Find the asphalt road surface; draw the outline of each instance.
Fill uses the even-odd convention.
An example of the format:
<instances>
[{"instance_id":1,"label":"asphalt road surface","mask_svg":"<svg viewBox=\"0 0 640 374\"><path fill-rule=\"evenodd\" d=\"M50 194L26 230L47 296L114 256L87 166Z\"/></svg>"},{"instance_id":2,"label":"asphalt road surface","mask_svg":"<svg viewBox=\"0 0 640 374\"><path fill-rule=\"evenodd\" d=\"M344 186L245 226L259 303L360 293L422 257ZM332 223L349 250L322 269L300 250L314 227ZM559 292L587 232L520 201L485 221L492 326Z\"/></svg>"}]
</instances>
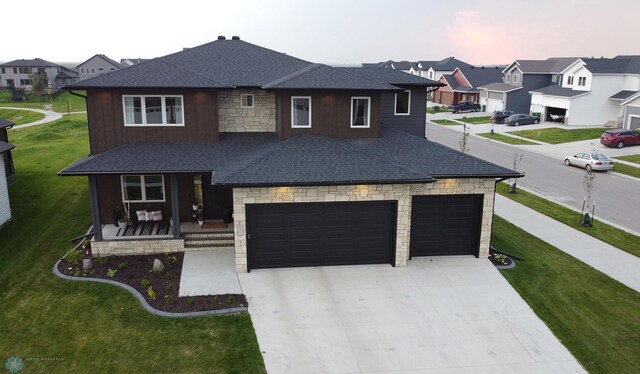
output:
<instances>
[{"instance_id":1,"label":"asphalt road surface","mask_svg":"<svg viewBox=\"0 0 640 374\"><path fill-rule=\"evenodd\" d=\"M583 169L565 166L562 159L556 159L529 151L470 135L468 139L469 154L508 168L513 169L514 155L517 151L524 154L517 171L524 172L527 176L518 180L517 184L533 191L548 199L569 205L577 209L582 209L585 192L583 185L585 173ZM609 173L597 172L591 199L596 202L595 216L596 220L601 217L618 225L640 233L640 181ZM442 126L427 123L427 134L429 139L458 150L461 133Z\"/></svg>"}]
</instances>

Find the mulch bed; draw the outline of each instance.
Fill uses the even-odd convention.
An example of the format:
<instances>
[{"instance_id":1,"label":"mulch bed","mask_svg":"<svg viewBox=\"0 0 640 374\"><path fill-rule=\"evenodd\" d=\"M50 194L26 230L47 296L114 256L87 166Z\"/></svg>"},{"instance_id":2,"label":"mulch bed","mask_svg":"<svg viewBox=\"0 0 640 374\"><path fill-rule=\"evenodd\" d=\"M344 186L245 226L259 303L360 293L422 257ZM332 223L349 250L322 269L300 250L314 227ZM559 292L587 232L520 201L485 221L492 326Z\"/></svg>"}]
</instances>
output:
<instances>
[{"instance_id":1,"label":"mulch bed","mask_svg":"<svg viewBox=\"0 0 640 374\"><path fill-rule=\"evenodd\" d=\"M504 256L504 262L498 262L496 259L496 255L500 255L500 254L496 252L491 248L489 252L489 258L493 265L496 266L510 266L514 261L513 259L508 256Z\"/></svg>"},{"instance_id":2,"label":"mulch bed","mask_svg":"<svg viewBox=\"0 0 640 374\"><path fill-rule=\"evenodd\" d=\"M214 310L249 306L244 294L232 294L178 297L184 253L180 253L99 257L93 257L93 267L88 271L82 271L82 259L79 264L70 264L66 257L59 262L58 270L65 275L81 277L107 279L124 283L136 289L152 307L162 311L171 312L190 312ZM153 263L156 258L163 262L165 268L164 272L158 274L152 271ZM152 287L156 299L150 297L148 287ZM116 271L112 278L107 275L110 269Z\"/></svg>"}]
</instances>

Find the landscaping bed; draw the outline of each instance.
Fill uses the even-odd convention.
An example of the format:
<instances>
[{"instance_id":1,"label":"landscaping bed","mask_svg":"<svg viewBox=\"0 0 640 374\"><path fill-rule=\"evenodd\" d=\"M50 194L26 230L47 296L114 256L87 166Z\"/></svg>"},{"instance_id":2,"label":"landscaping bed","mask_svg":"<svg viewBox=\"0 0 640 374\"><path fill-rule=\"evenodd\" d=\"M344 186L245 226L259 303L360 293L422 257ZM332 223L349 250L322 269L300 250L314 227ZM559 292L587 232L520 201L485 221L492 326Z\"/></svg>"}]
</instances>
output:
<instances>
[{"instance_id":1,"label":"landscaping bed","mask_svg":"<svg viewBox=\"0 0 640 374\"><path fill-rule=\"evenodd\" d=\"M233 294L178 297L184 253L141 255L94 257L92 261L92 267L88 270L83 270L82 263L82 251L72 252L59 262L58 269L61 273L69 276L104 279L124 283L136 289L145 299L149 305L156 309L167 312L177 313L207 311L241 307L247 307L247 302L245 296L241 294ZM164 271L152 271L155 258L160 260L164 266Z\"/></svg>"},{"instance_id":2,"label":"landscaping bed","mask_svg":"<svg viewBox=\"0 0 640 374\"><path fill-rule=\"evenodd\" d=\"M510 257L497 252L492 248L490 248L489 253L489 259L493 265L497 267L502 269L515 267L515 261Z\"/></svg>"}]
</instances>

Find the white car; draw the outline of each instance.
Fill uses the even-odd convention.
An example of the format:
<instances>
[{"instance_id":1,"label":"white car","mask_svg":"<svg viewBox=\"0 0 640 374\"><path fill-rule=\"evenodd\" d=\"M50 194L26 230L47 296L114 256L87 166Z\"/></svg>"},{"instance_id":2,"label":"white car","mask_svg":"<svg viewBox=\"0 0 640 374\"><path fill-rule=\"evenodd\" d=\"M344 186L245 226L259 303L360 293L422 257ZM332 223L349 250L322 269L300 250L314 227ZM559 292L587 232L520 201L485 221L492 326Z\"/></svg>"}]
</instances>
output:
<instances>
[{"instance_id":1,"label":"white car","mask_svg":"<svg viewBox=\"0 0 640 374\"><path fill-rule=\"evenodd\" d=\"M573 156L566 157L564 161L565 165L570 166L574 166L584 168L588 171L593 170L602 170L604 171L613 169L614 165L612 160L606 156L600 153L594 152L586 152L584 153L579 153Z\"/></svg>"}]
</instances>

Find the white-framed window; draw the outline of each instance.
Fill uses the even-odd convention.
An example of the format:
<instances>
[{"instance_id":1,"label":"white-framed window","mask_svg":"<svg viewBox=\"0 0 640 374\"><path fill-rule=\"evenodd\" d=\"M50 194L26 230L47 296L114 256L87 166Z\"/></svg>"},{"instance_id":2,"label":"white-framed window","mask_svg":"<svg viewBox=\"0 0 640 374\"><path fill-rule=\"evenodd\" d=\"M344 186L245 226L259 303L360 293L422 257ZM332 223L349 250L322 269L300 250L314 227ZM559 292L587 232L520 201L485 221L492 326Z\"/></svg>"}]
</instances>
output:
<instances>
[{"instance_id":1,"label":"white-framed window","mask_svg":"<svg viewBox=\"0 0 640 374\"><path fill-rule=\"evenodd\" d=\"M311 103L311 97L307 96L291 96L291 128L311 128L311 112L312 108Z\"/></svg>"},{"instance_id":2,"label":"white-framed window","mask_svg":"<svg viewBox=\"0 0 640 374\"><path fill-rule=\"evenodd\" d=\"M370 105L371 97L351 97L351 115L350 122L351 128L370 128Z\"/></svg>"},{"instance_id":3,"label":"white-framed window","mask_svg":"<svg viewBox=\"0 0 640 374\"><path fill-rule=\"evenodd\" d=\"M397 115L410 115L410 105L411 93L410 89L405 91L400 93L395 93L395 106L394 104L395 109L394 114Z\"/></svg>"},{"instance_id":4,"label":"white-framed window","mask_svg":"<svg viewBox=\"0 0 640 374\"><path fill-rule=\"evenodd\" d=\"M505 82L508 83L510 83L511 77L511 75L510 74L506 74L505 78Z\"/></svg>"},{"instance_id":5,"label":"white-framed window","mask_svg":"<svg viewBox=\"0 0 640 374\"><path fill-rule=\"evenodd\" d=\"M124 120L125 126L184 126L184 120L183 99L182 95L123 95L123 102Z\"/></svg>"},{"instance_id":6,"label":"white-framed window","mask_svg":"<svg viewBox=\"0 0 640 374\"><path fill-rule=\"evenodd\" d=\"M101 71L104 71L104 68L101 67L97 70Z\"/></svg>"},{"instance_id":7,"label":"white-framed window","mask_svg":"<svg viewBox=\"0 0 640 374\"><path fill-rule=\"evenodd\" d=\"M254 108L254 95L252 94L242 94L240 95L241 101L241 108Z\"/></svg>"},{"instance_id":8,"label":"white-framed window","mask_svg":"<svg viewBox=\"0 0 640 374\"><path fill-rule=\"evenodd\" d=\"M121 175L122 195L124 202L165 202L164 179L163 175Z\"/></svg>"},{"instance_id":9,"label":"white-framed window","mask_svg":"<svg viewBox=\"0 0 640 374\"><path fill-rule=\"evenodd\" d=\"M558 76L554 74L553 76L552 74L552 82L554 83L558 82L557 81Z\"/></svg>"},{"instance_id":10,"label":"white-framed window","mask_svg":"<svg viewBox=\"0 0 640 374\"><path fill-rule=\"evenodd\" d=\"M514 74L513 77L513 83L519 83L519 74Z\"/></svg>"},{"instance_id":11,"label":"white-framed window","mask_svg":"<svg viewBox=\"0 0 640 374\"><path fill-rule=\"evenodd\" d=\"M91 72L92 74L95 73L95 68L91 68Z\"/></svg>"},{"instance_id":12,"label":"white-framed window","mask_svg":"<svg viewBox=\"0 0 640 374\"><path fill-rule=\"evenodd\" d=\"M429 71L428 76L428 78L433 80L434 76L434 72L433 71Z\"/></svg>"},{"instance_id":13,"label":"white-framed window","mask_svg":"<svg viewBox=\"0 0 640 374\"><path fill-rule=\"evenodd\" d=\"M81 73L85 74L84 73L84 68L81 68Z\"/></svg>"},{"instance_id":14,"label":"white-framed window","mask_svg":"<svg viewBox=\"0 0 640 374\"><path fill-rule=\"evenodd\" d=\"M567 79L567 84L569 85L573 85L574 77L572 76L568 76Z\"/></svg>"},{"instance_id":15,"label":"white-framed window","mask_svg":"<svg viewBox=\"0 0 640 374\"><path fill-rule=\"evenodd\" d=\"M586 77L579 77L578 80L578 86L586 86Z\"/></svg>"}]
</instances>

